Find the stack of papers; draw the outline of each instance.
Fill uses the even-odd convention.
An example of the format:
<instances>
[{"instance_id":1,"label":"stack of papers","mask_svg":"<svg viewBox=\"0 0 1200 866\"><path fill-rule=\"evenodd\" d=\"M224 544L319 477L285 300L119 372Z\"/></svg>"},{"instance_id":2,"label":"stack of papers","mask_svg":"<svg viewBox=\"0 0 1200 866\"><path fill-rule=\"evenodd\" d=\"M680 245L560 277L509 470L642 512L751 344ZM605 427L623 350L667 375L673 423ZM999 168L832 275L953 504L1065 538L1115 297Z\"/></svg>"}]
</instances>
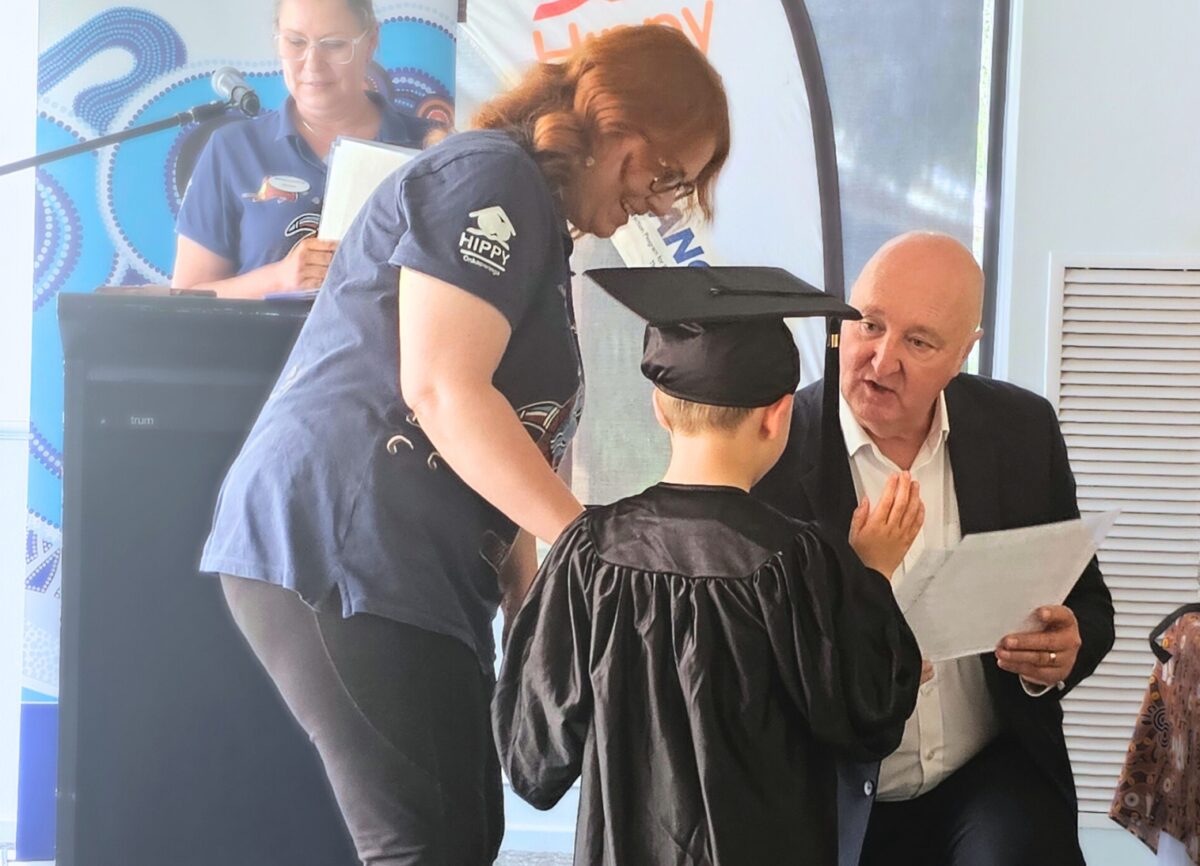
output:
<instances>
[{"instance_id":1,"label":"stack of papers","mask_svg":"<svg viewBox=\"0 0 1200 866\"><path fill-rule=\"evenodd\" d=\"M340 136L332 146L328 158L329 170L318 233L319 240L340 241L369 197L386 178L418 154L419 150L373 141Z\"/></svg>"},{"instance_id":2,"label":"stack of papers","mask_svg":"<svg viewBox=\"0 0 1200 866\"><path fill-rule=\"evenodd\" d=\"M916 638L924 658L932 662L991 652L1007 634L1041 630L1035 615L1038 608L1062 603L1115 523L1118 512L1108 511L1061 523L969 535L951 549L928 549L894 586L896 600Z\"/></svg>"}]
</instances>

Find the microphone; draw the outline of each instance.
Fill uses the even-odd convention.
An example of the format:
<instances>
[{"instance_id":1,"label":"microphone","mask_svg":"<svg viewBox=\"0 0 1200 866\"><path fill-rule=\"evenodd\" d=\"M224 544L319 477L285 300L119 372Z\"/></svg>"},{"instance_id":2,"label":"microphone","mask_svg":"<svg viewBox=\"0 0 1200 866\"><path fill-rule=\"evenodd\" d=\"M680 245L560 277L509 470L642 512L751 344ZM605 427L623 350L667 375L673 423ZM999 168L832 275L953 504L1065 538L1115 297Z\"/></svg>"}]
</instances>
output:
<instances>
[{"instance_id":1,"label":"microphone","mask_svg":"<svg viewBox=\"0 0 1200 866\"><path fill-rule=\"evenodd\" d=\"M254 117L260 112L261 106L259 97L236 69L230 66L223 66L215 71L211 79L211 86L216 93L247 116Z\"/></svg>"}]
</instances>

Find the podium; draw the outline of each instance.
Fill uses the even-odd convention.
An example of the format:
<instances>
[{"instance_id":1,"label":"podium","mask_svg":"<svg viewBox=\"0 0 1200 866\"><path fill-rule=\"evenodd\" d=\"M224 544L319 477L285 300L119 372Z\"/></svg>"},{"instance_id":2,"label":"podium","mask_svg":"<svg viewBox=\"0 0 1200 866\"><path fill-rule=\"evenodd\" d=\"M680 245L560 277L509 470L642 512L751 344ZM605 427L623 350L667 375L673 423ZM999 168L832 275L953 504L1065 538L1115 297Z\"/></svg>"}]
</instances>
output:
<instances>
[{"instance_id":1,"label":"podium","mask_svg":"<svg viewBox=\"0 0 1200 866\"><path fill-rule=\"evenodd\" d=\"M57 305L65 359L64 491L57 859L58 866L349 866L358 862L313 747L290 715L228 615L217 579L196 572L220 483L273 383L308 312L305 304L197 298L64 294Z\"/></svg>"}]
</instances>

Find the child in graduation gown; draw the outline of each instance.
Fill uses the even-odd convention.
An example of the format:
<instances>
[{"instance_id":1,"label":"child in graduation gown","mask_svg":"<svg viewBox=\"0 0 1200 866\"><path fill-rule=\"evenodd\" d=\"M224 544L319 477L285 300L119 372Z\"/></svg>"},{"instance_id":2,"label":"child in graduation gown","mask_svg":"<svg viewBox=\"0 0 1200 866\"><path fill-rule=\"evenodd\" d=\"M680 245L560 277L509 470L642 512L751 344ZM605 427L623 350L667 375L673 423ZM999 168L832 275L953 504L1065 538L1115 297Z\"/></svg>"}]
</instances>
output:
<instances>
[{"instance_id":1,"label":"child in graduation gown","mask_svg":"<svg viewBox=\"0 0 1200 866\"><path fill-rule=\"evenodd\" d=\"M914 706L921 668L920 651L893 598L888 579L920 528L923 512L915 482L894 476L880 502L859 505L849 543L784 516L747 493L779 458L787 438L800 359L780 313L756 317L751 303L747 319L647 327L642 371L654 383L654 413L671 438L672 458L664 480L638 495L584 512L553 545L509 633L493 703L493 723L501 760L516 793L539 809L551 808L582 773L574 863L626 866L774 866L837 863L836 756L877 761L895 749ZM686 321L704 316L704 297L671 315ZM633 294L618 298L645 315L636 280ZM810 314L811 296L788 315Z\"/></svg>"}]
</instances>

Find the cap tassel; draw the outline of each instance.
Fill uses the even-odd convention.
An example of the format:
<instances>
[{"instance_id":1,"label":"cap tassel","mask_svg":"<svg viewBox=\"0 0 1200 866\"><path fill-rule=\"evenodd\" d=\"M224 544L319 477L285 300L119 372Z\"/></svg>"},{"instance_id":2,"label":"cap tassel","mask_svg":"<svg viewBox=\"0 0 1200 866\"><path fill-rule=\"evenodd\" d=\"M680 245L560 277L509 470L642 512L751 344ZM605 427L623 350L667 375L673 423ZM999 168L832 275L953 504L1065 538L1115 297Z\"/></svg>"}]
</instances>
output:
<instances>
[{"instance_id":1,"label":"cap tassel","mask_svg":"<svg viewBox=\"0 0 1200 866\"><path fill-rule=\"evenodd\" d=\"M827 503L837 501L836 488L838 477L836 461L828 456L839 452L835 445L842 437L839 412L840 378L839 350L841 319L831 318L827 320L827 337L823 389L821 434L822 438L820 480L820 494Z\"/></svg>"}]
</instances>

